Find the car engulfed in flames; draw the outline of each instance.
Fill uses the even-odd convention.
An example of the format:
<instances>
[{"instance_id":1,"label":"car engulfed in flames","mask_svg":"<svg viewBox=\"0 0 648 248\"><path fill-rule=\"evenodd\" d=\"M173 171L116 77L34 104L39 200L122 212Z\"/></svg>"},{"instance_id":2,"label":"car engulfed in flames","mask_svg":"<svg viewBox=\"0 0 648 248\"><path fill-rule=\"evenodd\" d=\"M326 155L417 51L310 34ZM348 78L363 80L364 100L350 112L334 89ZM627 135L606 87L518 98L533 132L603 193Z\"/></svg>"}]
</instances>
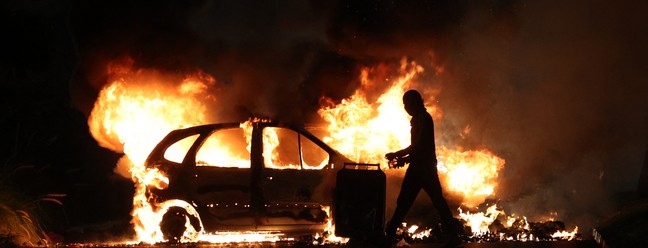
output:
<instances>
[{"instance_id":1,"label":"car engulfed in flames","mask_svg":"<svg viewBox=\"0 0 648 248\"><path fill-rule=\"evenodd\" d=\"M361 84L351 96L338 101L322 96L317 113L323 122L311 122L318 128L310 129L266 119L252 119L243 122L223 123L223 120L242 120L239 118L218 116L219 111L229 105L214 93L224 87L213 77L203 72L179 76L148 68L133 68L133 62L108 65L110 81L100 92L88 122L92 135L101 146L124 155L117 163L115 172L132 180L135 187L131 222L136 235L119 243L202 242L216 243L289 241L302 234L311 235L319 243L344 243L347 239L335 236L335 208L334 195L337 172L349 161L376 165L386 176L388 182L397 182L403 178L404 170L389 169L384 154L410 145L409 118L403 108L401 96L409 88L421 88L426 98L426 107L437 123L444 117L436 99L440 90L417 82L417 75L423 73L424 67L403 57L399 66L392 68L388 65L362 69L358 79ZM497 207L487 210L477 208L490 199L497 199L498 180L506 161L485 146L465 148L443 138L437 140L438 172L445 193L460 205L458 217L468 229L466 239L489 240L538 240L544 237L572 239L577 231L566 232L566 228L543 228L543 233L556 232L551 235L538 235L521 214L507 215ZM414 239L423 239L434 234L432 228L405 226L402 232ZM456 131L439 125L441 135ZM461 137L470 136L470 125L460 132ZM389 183L386 189L395 188ZM433 72L442 75L442 70Z\"/></svg>"},{"instance_id":2,"label":"car engulfed in flames","mask_svg":"<svg viewBox=\"0 0 648 248\"><path fill-rule=\"evenodd\" d=\"M146 189L147 201L153 201L152 205L159 206L157 212L160 230L165 240L180 242L202 240L199 234L228 231L253 232L269 234L276 232L287 238L316 233L331 234L330 225L332 218L330 207L333 203L333 194L336 171L350 160L324 143L304 128L265 120L257 119L242 123L228 123L203 125L172 131L153 149L145 163L147 170L157 172L164 176L147 184Z\"/></svg>"}]
</instances>

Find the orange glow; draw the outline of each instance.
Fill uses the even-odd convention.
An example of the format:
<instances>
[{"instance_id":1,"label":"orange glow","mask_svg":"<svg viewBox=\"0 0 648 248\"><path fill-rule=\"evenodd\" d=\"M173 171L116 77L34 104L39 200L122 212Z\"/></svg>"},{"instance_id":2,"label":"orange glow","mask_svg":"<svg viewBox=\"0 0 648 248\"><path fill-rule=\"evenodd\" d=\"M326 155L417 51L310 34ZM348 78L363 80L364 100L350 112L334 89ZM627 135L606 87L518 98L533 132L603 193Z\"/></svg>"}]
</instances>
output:
<instances>
[{"instance_id":1,"label":"orange glow","mask_svg":"<svg viewBox=\"0 0 648 248\"><path fill-rule=\"evenodd\" d=\"M412 225L408 227L407 223L402 223L402 228L401 226L402 231L407 232L407 235L414 240L422 240L428 238L432 235L432 231L434 231L430 228L422 228L417 225Z\"/></svg>"},{"instance_id":2,"label":"orange glow","mask_svg":"<svg viewBox=\"0 0 648 248\"><path fill-rule=\"evenodd\" d=\"M565 240L573 240L576 236L578 232L578 227L575 227L573 231L571 232L567 232L566 230L560 231L555 232L557 233L552 234L552 238L556 239Z\"/></svg>"},{"instance_id":3,"label":"orange glow","mask_svg":"<svg viewBox=\"0 0 648 248\"><path fill-rule=\"evenodd\" d=\"M497 205L491 205L486 211L471 213L467 211L465 212L460 208L458 209L459 213L459 218L465 222L467 226L471 228L471 237L478 237L487 236L495 234L499 235L499 240L504 241L508 240L527 241L540 241L539 237L535 237L532 233L531 225L526 216L507 215L503 210L499 209ZM578 234L578 227L575 227L573 231L569 232L565 230L561 230L557 231L549 236L554 240L572 240L576 238ZM491 230L491 225L497 220L499 220L503 227L513 231L509 233L502 232L498 233L493 232L497 230Z\"/></svg>"},{"instance_id":4,"label":"orange glow","mask_svg":"<svg viewBox=\"0 0 648 248\"><path fill-rule=\"evenodd\" d=\"M461 208L460 210L459 217L463 220L467 222L467 224L471 229L473 236L483 235L489 232L489 225L493 223L497 218L500 214L504 214L504 211L498 210L496 205L493 205L488 208L486 212L479 212L472 214L469 212L464 213Z\"/></svg>"},{"instance_id":5,"label":"orange glow","mask_svg":"<svg viewBox=\"0 0 648 248\"><path fill-rule=\"evenodd\" d=\"M201 234L197 241L200 241L212 243L244 243L267 242L293 241L295 239L286 237L284 233L272 232L259 231L259 232L244 231L242 232L218 232L207 234Z\"/></svg>"},{"instance_id":6,"label":"orange glow","mask_svg":"<svg viewBox=\"0 0 648 248\"><path fill-rule=\"evenodd\" d=\"M333 106L326 106L319 110L320 116L328 122L328 129L329 135L323 140L351 159L365 163L380 163L383 170L388 168L387 161L383 158L386 153L396 151L409 146L410 142L410 129L409 116L403 108L402 97L405 91L417 85L415 81L418 74L423 73L423 68L415 63L402 59L399 74L394 80L385 82L381 81L372 81L369 69L363 69L360 80L363 87L359 89L350 97ZM438 167L445 189L462 196L464 205L474 206L495 193L498 173L504 166L505 161L488 150L472 151L460 148L450 149L442 145L437 147ZM366 89L372 89L384 83L388 84L387 90L380 95L375 103L368 103ZM434 96L430 96L425 102L428 111L436 121L443 117L436 103ZM425 88L420 90L422 92L426 92Z\"/></svg>"},{"instance_id":7,"label":"orange glow","mask_svg":"<svg viewBox=\"0 0 648 248\"><path fill-rule=\"evenodd\" d=\"M187 79L180 83L178 87L165 86L162 79L149 76L142 72L133 72L132 74L122 75L113 81L101 91L89 119L90 131L99 144L114 151L126 153L135 166L143 166L146 157L156 144L169 132L175 129L207 123L205 115L207 111L205 103L196 100L204 93L197 90L180 90L188 86L195 87L200 82L195 79ZM208 78L202 83L204 88L213 83L213 79Z\"/></svg>"},{"instance_id":8,"label":"orange glow","mask_svg":"<svg viewBox=\"0 0 648 248\"><path fill-rule=\"evenodd\" d=\"M243 242L272 242L293 240L280 232L226 232L206 233L196 210L192 204L178 199L158 202L150 189L164 189L169 186L169 177L155 168L147 168L144 163L147 157L156 144L172 130L216 122L208 117L218 99L209 93L216 83L215 79L201 72L183 77L164 75L155 71L133 70L125 66L111 65L111 80L101 91L88 121L91 133L100 145L123 154L116 169L121 174L130 177L135 184L135 194L133 198L132 223L136 232L135 242L157 243L165 241L160 226L163 215L172 207L179 207L200 221L199 227L195 228L186 221L186 230L180 242L196 242L200 241L216 243ZM359 78L361 85L350 97L321 108L318 113L326 123L327 136L322 140L352 160L361 163L380 163L383 169L389 169L384 154L406 148L410 143L410 118L403 108L402 95L411 88L417 88L424 95L427 109L438 125L443 116L436 100L437 91L424 87L417 77L424 72L423 66L403 58L396 77L381 78L374 75L383 67L363 69ZM462 197L462 205L473 207L496 195L498 175L506 162L488 149L468 150L454 145L437 143L437 150L439 175L445 191ZM250 159L227 149L228 139L215 139L204 143L201 149L209 152L196 155L198 166L220 165L226 167L250 168ZM265 166L275 169L297 169L302 165L281 160L277 154L281 135L271 128L263 130L263 154ZM490 224L499 216L505 216L494 204L485 212L470 213L459 210L459 217L467 222L475 235L487 232ZM334 236L335 227L332 218L328 218L328 224L324 232L316 234L316 241L320 238L329 243L346 243L348 239ZM180 147L169 148L163 156L181 161L192 142L179 142ZM252 119L241 124L249 153L253 123L270 121L266 119ZM405 230L413 237L424 238L429 236L431 230L412 226ZM310 165L300 160L304 169L320 169L326 165L328 157L323 162L313 161ZM573 232L556 232L555 238L572 239L577 231L577 227ZM462 137L470 135L470 129L468 125L458 134ZM520 221L516 218L508 217L507 226ZM444 73L443 66L437 66L434 73ZM437 126L437 136L445 131L442 126ZM330 217L330 205L322 208ZM528 224L525 217L525 227L528 231ZM330 103L332 99L323 99Z\"/></svg>"},{"instance_id":9,"label":"orange glow","mask_svg":"<svg viewBox=\"0 0 648 248\"><path fill-rule=\"evenodd\" d=\"M351 159L363 163L381 163L383 168L386 168L386 162L383 158L384 154L409 145L409 127L408 114L404 111L401 98L406 89L410 87L411 81L417 74L423 71L422 67L412 62L408 63L405 59L402 66L401 77L391 82L391 87L378 98L375 104L369 103L365 92L361 89L356 90L353 95L334 106L325 106L317 112L328 124L327 128L329 135L322 140L327 143ZM369 81L366 70L360 79L363 85L371 86L374 82Z\"/></svg>"},{"instance_id":10,"label":"orange glow","mask_svg":"<svg viewBox=\"0 0 648 248\"><path fill-rule=\"evenodd\" d=\"M188 213L198 215L190 204L177 200L173 200L162 203L155 203L152 196L147 195L147 187L162 189L168 186L169 181L166 175L156 169L147 169L144 164L146 158L155 145L167 134L175 129L204 124L208 122L205 116L207 102L202 102L196 99L214 99L204 90L215 83L214 79L203 73L196 73L178 81L175 86L168 81L170 76L166 76L154 71L144 70L133 71L124 66L114 71L112 82L102 89L89 118L90 131L100 145L117 152L124 152L124 156L120 161L117 169L120 174L128 174L135 183L136 190L133 200L132 218L138 241L153 243L163 241L159 223L162 217L170 207L183 207ZM202 230L186 230L183 240L194 240ZM170 157L185 156L178 154L169 154Z\"/></svg>"},{"instance_id":11,"label":"orange glow","mask_svg":"<svg viewBox=\"0 0 648 248\"><path fill-rule=\"evenodd\" d=\"M330 209L332 208L329 206L324 206L323 205L322 210L329 216L326 228L325 227L324 233L320 235L326 241L323 243L338 244L344 244L348 242L349 240L348 238L340 237L335 236L335 225L333 224L333 220L334 219L330 218L331 214ZM315 240L319 239L320 234L315 235Z\"/></svg>"},{"instance_id":12,"label":"orange glow","mask_svg":"<svg viewBox=\"0 0 648 248\"><path fill-rule=\"evenodd\" d=\"M132 223L136 232L135 240L128 243L156 243L165 241L160 226L164 214L172 207L181 207L190 215L198 219L200 226L198 231L191 225L188 218L185 222L186 231L179 241L184 242L205 241L215 243L240 242L271 242L292 240L281 233L275 232L227 232L205 233L199 215L191 203L176 199L158 202L149 189L165 189L170 184L167 175L155 168L145 167L145 160L153 148L172 130L214 122L207 118L208 106L216 101L215 97L209 94L207 89L215 84L215 79L201 72L181 78L171 75L164 75L154 70L132 70L126 65L117 65L111 64L109 69L113 80L102 89L88 120L91 133L101 146L124 154L115 171L131 178L135 184L135 193L133 197ZM213 139L203 145L204 155L197 154L197 165L206 166L217 160L219 165L230 167L250 168L249 157L241 157L227 149L227 140ZM263 137L265 162L271 167L275 167L276 148L279 142L274 132L269 132ZM192 140L178 142L178 147L172 146L164 153L164 157L181 161ZM248 152L253 123L270 121L263 119L254 119L240 124L246 138ZM321 169L324 164L317 166L304 166L308 169ZM332 235L326 235L334 239L340 239ZM290 166L281 169L294 168Z\"/></svg>"},{"instance_id":13,"label":"orange glow","mask_svg":"<svg viewBox=\"0 0 648 248\"><path fill-rule=\"evenodd\" d=\"M441 146L437 151L439 162L437 166L445 179L449 190L460 193L464 196L463 203L468 206L475 206L483 202L489 196L494 194L497 181L498 171L502 169L505 161L487 150L471 151L464 151L460 146L455 150L451 150Z\"/></svg>"}]
</instances>

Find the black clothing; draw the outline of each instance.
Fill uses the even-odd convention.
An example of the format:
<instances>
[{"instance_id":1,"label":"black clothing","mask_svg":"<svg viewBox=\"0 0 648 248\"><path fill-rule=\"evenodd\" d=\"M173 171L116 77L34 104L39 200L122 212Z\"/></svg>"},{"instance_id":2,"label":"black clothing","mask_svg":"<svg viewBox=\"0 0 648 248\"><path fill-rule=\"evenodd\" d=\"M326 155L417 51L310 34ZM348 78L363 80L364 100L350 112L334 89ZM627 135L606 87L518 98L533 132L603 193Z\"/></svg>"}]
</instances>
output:
<instances>
[{"instance_id":1,"label":"black clothing","mask_svg":"<svg viewBox=\"0 0 648 248\"><path fill-rule=\"evenodd\" d=\"M397 200L397 206L391 220L388 224L386 232L388 236L394 235L397 228L403 221L421 189L425 191L431 199L440 216L445 232L451 236L457 236L458 231L453 216L443 195L441 185L438 176L436 167L437 163L435 150L434 129L433 120L424 108L412 115L411 124L411 146L397 152L396 153L398 157L408 156L410 164L403 180L400 193Z\"/></svg>"},{"instance_id":2,"label":"black clothing","mask_svg":"<svg viewBox=\"0 0 648 248\"><path fill-rule=\"evenodd\" d=\"M410 122L411 126L411 145L407 149L409 155L410 167L432 167L436 172L436 156L435 145L434 126L432 118L428 112L423 109L413 116Z\"/></svg>"}]
</instances>

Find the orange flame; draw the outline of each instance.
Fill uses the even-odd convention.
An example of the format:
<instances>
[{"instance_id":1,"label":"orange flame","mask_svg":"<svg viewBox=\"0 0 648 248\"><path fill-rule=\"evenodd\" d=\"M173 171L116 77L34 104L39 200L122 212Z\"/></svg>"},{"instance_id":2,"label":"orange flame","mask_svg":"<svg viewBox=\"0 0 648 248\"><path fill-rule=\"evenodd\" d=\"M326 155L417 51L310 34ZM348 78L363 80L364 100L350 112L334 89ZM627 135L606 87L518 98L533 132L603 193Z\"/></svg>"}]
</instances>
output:
<instances>
[{"instance_id":1,"label":"orange flame","mask_svg":"<svg viewBox=\"0 0 648 248\"><path fill-rule=\"evenodd\" d=\"M422 67L413 62L409 63L403 59L402 66L402 76L393 82L388 90L379 97L375 104L369 103L363 91L358 89L349 99L343 99L341 103L335 106L326 106L318 111L321 117L329 123L328 128L329 135L323 140L338 150L354 161L365 163L381 163L383 167L387 167L382 157L388 152L409 145L409 125L407 113L403 109L401 98L405 91L410 85L410 81L419 73L423 71ZM361 82L366 85L373 83L369 81L366 69L362 74Z\"/></svg>"},{"instance_id":2,"label":"orange flame","mask_svg":"<svg viewBox=\"0 0 648 248\"><path fill-rule=\"evenodd\" d=\"M148 192L149 188L163 189L169 185L168 178L159 170L145 168L144 163L152 148L171 130L213 122L204 114L209 112L208 106L217 100L207 91L216 81L210 76L200 72L182 79L175 78L176 86L170 86L169 78L157 72L119 68L114 70L113 79L100 93L89 119L90 132L101 146L126 154L119 162L117 170L131 178L135 182L136 190L133 201L132 222L135 226L137 242L155 243L164 241L159 224L162 217L170 207L183 207L188 214L200 219L192 205L180 200L171 200L160 203L156 202ZM360 80L363 86L350 97L337 104L322 107L317 113L327 122L328 136L322 140L353 160L365 163L380 163L382 168L388 168L383 154L405 148L410 142L408 115L403 109L401 98L406 90L420 85L415 81L424 68L413 62L402 59L398 76L391 80L375 80L373 68L363 69ZM505 161L488 150L465 150L461 147L449 148L441 144L437 147L438 167L444 188L463 197L463 205L474 206L496 193L498 174L504 166ZM236 242L277 241L289 239L279 232L223 232L208 234L203 231L201 222L199 231L188 225L181 241ZM484 232L497 216L504 213L492 206L484 213L463 213L460 209L460 216L468 222L474 233ZM240 158L220 148L221 153L211 153L206 157L197 156L200 165L208 165L210 161L228 161L228 167L246 167L249 163L249 158ZM278 167L278 157L274 155L279 142L277 135L271 128L263 133L265 165ZM443 116L430 90L423 88L422 93L427 93L426 107L437 123ZM344 243L346 239L333 236L334 226L330 221L327 230L322 234L329 242ZM385 89L374 102L369 92L381 88L380 83L387 83ZM251 121L241 124L248 141L251 134ZM554 234L557 238L574 236L578 229L571 232L562 232ZM222 147L225 141L218 141L212 144L205 143L202 147ZM169 149L165 157L183 156ZM319 169L323 164L313 164L303 168ZM409 233L417 231L415 227L410 227ZM294 168L293 164L281 168ZM469 134L466 129L462 135Z\"/></svg>"},{"instance_id":3,"label":"orange flame","mask_svg":"<svg viewBox=\"0 0 648 248\"><path fill-rule=\"evenodd\" d=\"M468 206L475 206L483 202L489 196L494 194L497 181L498 171L502 169L505 161L487 150L471 151L464 151L460 146L455 150L450 150L443 146L436 150L439 158L438 169L443 175L449 190L460 193L464 196L463 203Z\"/></svg>"},{"instance_id":4,"label":"orange flame","mask_svg":"<svg viewBox=\"0 0 648 248\"><path fill-rule=\"evenodd\" d=\"M566 230L560 231L555 232L557 233L552 234L552 238L556 239L565 240L573 240L576 236L578 233L578 227L576 226L572 232L567 232Z\"/></svg>"},{"instance_id":5,"label":"orange flame","mask_svg":"<svg viewBox=\"0 0 648 248\"><path fill-rule=\"evenodd\" d=\"M147 155L162 138L172 130L206 123L206 104L197 100L208 94L203 89L214 83L214 79L203 74L185 79L176 87L167 86L160 75L150 75L151 72L139 71L129 74L121 75L101 91L89 119L90 131L99 144L114 151L125 153L135 166L143 166Z\"/></svg>"},{"instance_id":6,"label":"orange flame","mask_svg":"<svg viewBox=\"0 0 648 248\"><path fill-rule=\"evenodd\" d=\"M147 169L144 164L146 158L155 145L167 134L175 129L207 123L206 112L207 102L202 102L196 99L214 100L205 92L207 88L215 83L214 79L203 73L197 73L179 81L176 87L169 86L168 78L154 71L141 70L135 71L121 67L113 76L114 80L101 91L89 118L90 131L99 144L114 151L125 153L116 169L120 174L130 176L135 183L136 190L133 200L132 218L138 241L152 243L164 241L158 222L170 207L182 207L191 215L198 216L192 206L184 201L176 200L153 204L151 196L147 196L147 186L162 189L168 186L168 177L156 169ZM193 240L197 238L199 230L188 228L182 240ZM179 155L169 154L170 158Z\"/></svg>"},{"instance_id":7,"label":"orange flame","mask_svg":"<svg viewBox=\"0 0 648 248\"><path fill-rule=\"evenodd\" d=\"M366 163L380 163L383 169L387 168L387 161L383 158L384 154L401 149L409 145L410 141L410 131L409 116L403 108L402 97L405 91L415 85L416 76L424 71L422 67L413 62L402 59L399 75L394 81L387 81L388 87L373 104L367 101L366 93L363 88L356 90L353 95L334 106L326 106L319 110L319 114L328 124L329 135L323 140L351 159ZM461 195L464 199L464 204L474 206L495 193L496 181L499 172L503 167L505 161L488 150L474 151L465 151L459 147L453 150L440 145L437 149L439 162L438 167L444 178L445 187L450 191ZM426 103L426 107L435 120L442 118L441 112L435 104L434 95ZM370 80L370 69L364 69L360 79L365 89L382 82Z\"/></svg>"},{"instance_id":8,"label":"orange flame","mask_svg":"<svg viewBox=\"0 0 648 248\"><path fill-rule=\"evenodd\" d=\"M496 220L499 215L505 213L502 211L497 209L497 205L493 205L488 208L486 212L479 212L472 214L469 212L464 213L460 207L459 212L460 210L459 217L468 223L467 224L471 229L472 235L481 235L485 234L489 232L489 226Z\"/></svg>"},{"instance_id":9,"label":"orange flame","mask_svg":"<svg viewBox=\"0 0 648 248\"><path fill-rule=\"evenodd\" d=\"M486 236L495 234L496 230L491 230L491 226L498 218L504 228L515 230L515 232L508 233L502 232L496 233L501 241L511 240L524 241L540 241L540 237L536 237L532 234L531 225L526 216L519 217L514 214L512 215L508 215L495 204L488 207L487 211L471 213L468 211L464 212L461 208L458 209L460 213L459 218L466 222L466 224L471 230L471 234L468 236L477 237ZM576 238L578 234L578 227L575 227L573 231L569 232L565 230L559 230L549 236L554 240L572 240Z\"/></svg>"},{"instance_id":10,"label":"orange flame","mask_svg":"<svg viewBox=\"0 0 648 248\"><path fill-rule=\"evenodd\" d=\"M157 203L149 188L165 189L170 181L163 172L155 168L147 168L144 163L148 155L157 143L172 130L209 123L206 115L209 105L216 101L206 90L216 83L210 76L200 72L178 81L177 86L170 86L179 77L166 75L150 70L132 70L127 66L111 65L110 71L114 80L101 91L89 118L90 131L101 146L126 154L120 160L116 169L118 173L130 177L135 183L135 193L133 197L132 223L136 232L135 242L157 243L165 241L160 225L164 214L172 207L181 207L190 215L198 219L200 230L196 230L189 220L185 221L185 232L181 238L180 242L192 242L203 241L215 243L234 242L271 242L291 240L282 233L274 232L226 232L206 233L203 229L199 214L191 204L185 201L173 199ZM249 167L249 158L241 158L224 148L226 140L211 139L200 149L210 151L195 155L199 166L214 164L209 162L218 161L220 165L232 167ZM270 128L264 135L264 156L268 165L279 164L274 153L279 142L277 135ZM178 147L171 146L165 153L165 158L182 158L191 142L180 141ZM241 124L248 143L251 136L253 122L261 122L269 120L254 119ZM304 166L308 169L317 169L323 167L324 163L320 165ZM326 235L332 239L339 239L333 235ZM293 168L285 165L282 169Z\"/></svg>"}]
</instances>

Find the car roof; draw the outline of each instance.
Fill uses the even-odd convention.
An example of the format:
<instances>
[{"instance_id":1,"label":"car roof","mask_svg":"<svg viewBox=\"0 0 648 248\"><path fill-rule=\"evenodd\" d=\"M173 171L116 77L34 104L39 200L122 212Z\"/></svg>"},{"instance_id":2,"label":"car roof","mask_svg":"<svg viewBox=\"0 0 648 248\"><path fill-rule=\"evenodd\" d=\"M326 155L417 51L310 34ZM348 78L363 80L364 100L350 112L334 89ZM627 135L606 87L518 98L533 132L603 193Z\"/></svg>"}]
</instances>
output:
<instances>
[{"instance_id":1,"label":"car roof","mask_svg":"<svg viewBox=\"0 0 648 248\"><path fill-rule=\"evenodd\" d=\"M155 158L160 158L164 156L163 152L169 147L179 141L187 137L198 134L202 136L206 136L215 131L220 129L240 127L244 122L228 122L224 123L216 123L200 125L184 128L177 129L172 131L159 142L149 155L147 162ZM252 122L260 128L271 127L281 127L293 130L303 135L316 144L328 152L343 156L340 152L334 149L307 130L304 126L296 124L274 121L266 119L253 119Z\"/></svg>"}]
</instances>

